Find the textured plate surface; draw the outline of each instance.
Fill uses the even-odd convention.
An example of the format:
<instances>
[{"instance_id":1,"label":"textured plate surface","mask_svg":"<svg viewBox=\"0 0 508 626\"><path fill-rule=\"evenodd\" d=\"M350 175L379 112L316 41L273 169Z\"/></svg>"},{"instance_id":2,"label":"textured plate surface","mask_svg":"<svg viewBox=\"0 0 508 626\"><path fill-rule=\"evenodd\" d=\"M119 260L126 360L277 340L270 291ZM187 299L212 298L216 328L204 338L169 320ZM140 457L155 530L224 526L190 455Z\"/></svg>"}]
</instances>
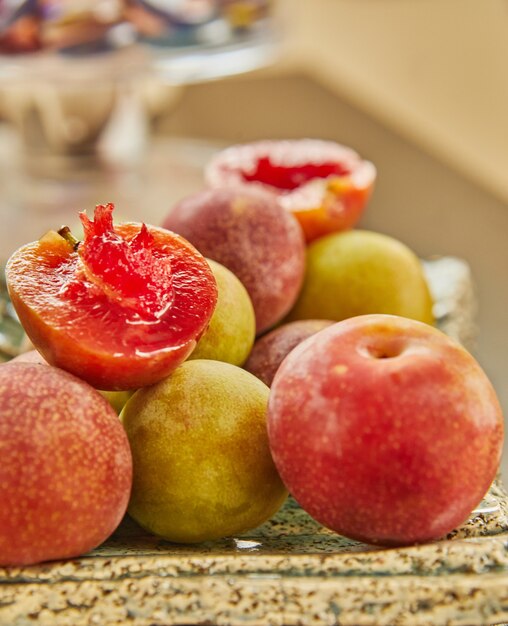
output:
<instances>
[{"instance_id":1,"label":"textured plate surface","mask_svg":"<svg viewBox=\"0 0 508 626\"><path fill-rule=\"evenodd\" d=\"M378 549L343 538L323 528L303 512L292 500L271 520L259 528L239 537L193 546L174 545L148 534L127 518L111 539L90 554L78 559L21 568L0 569L0 624L12 626L33 624L77 626L93 624L100 626L131 624L141 625L186 624L278 625L307 624L379 625L408 624L451 625L496 624L508 618L508 522L506 493L496 483L482 504L466 524L445 540L427 545L394 549Z\"/></svg>"},{"instance_id":2,"label":"textured plate surface","mask_svg":"<svg viewBox=\"0 0 508 626\"><path fill-rule=\"evenodd\" d=\"M380 549L346 539L318 525L291 500L266 524L241 536L195 546L178 546L148 534L128 518L105 544L79 559L21 568L0 568L0 626L20 626L38 624L42 626L121 625L157 626L178 624L285 625L310 624L377 625L489 625L508 621L508 500L502 485L497 480L469 521L443 541L408 548ZM426 263L426 270L436 302L436 314L442 329L471 348L474 343L474 301L469 267L458 259L445 258ZM6 358L24 347L23 339L4 293L3 320L0 330Z\"/></svg>"}]
</instances>

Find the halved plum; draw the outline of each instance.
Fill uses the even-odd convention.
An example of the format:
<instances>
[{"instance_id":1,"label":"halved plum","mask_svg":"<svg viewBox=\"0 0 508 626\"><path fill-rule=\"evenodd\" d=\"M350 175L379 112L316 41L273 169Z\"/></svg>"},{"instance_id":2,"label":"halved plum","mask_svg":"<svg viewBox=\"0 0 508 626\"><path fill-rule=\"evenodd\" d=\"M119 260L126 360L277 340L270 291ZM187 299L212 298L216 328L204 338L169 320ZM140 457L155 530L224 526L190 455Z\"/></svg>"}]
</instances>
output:
<instances>
[{"instance_id":1,"label":"halved plum","mask_svg":"<svg viewBox=\"0 0 508 626\"><path fill-rule=\"evenodd\" d=\"M359 220L372 191L376 176L376 169L372 163L361 158L354 150L330 141L305 139L301 140L264 141L230 147L215 155L205 169L206 182L210 187L253 186L268 191L276 196L280 205L295 215L303 229L307 243L328 233L351 229Z\"/></svg>"},{"instance_id":2,"label":"halved plum","mask_svg":"<svg viewBox=\"0 0 508 626\"><path fill-rule=\"evenodd\" d=\"M204 257L185 239L167 230L138 223L124 223L113 226L113 204L96 206L93 222L81 213L85 234L83 242L76 242L65 227L58 232L51 231L38 241L25 245L13 254L7 265L6 274L10 296L22 324L34 345L49 363L71 372L97 388L108 390L120 390L143 387L161 380L186 359L207 327L217 302L217 289L215 279Z\"/></svg>"}]
</instances>

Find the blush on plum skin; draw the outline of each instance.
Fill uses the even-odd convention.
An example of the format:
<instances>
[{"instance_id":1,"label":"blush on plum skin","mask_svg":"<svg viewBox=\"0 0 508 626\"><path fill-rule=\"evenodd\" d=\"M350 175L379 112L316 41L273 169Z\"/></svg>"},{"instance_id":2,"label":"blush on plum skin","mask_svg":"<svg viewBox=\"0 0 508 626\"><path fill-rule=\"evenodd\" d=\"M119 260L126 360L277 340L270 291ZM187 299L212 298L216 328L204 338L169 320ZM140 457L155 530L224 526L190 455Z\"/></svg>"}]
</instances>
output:
<instances>
[{"instance_id":1,"label":"blush on plum skin","mask_svg":"<svg viewBox=\"0 0 508 626\"><path fill-rule=\"evenodd\" d=\"M97 390L108 402L116 412L119 414L125 403L129 399L133 392L132 390L120 391L109 391ZM29 350L31 351L24 352L18 355L9 361L11 363L29 363L47 366L51 367L39 352L35 350Z\"/></svg>"},{"instance_id":2,"label":"blush on plum skin","mask_svg":"<svg viewBox=\"0 0 508 626\"><path fill-rule=\"evenodd\" d=\"M423 323L387 315L366 315L340 322L309 338L292 351L280 367L272 384L268 420L270 444L275 463L285 484L304 509L324 525L350 538L381 545L407 545L439 539L464 522L483 497L495 476L500 460L503 437L503 418L496 395L487 377L470 354L439 331Z\"/></svg>"},{"instance_id":3,"label":"blush on plum skin","mask_svg":"<svg viewBox=\"0 0 508 626\"><path fill-rule=\"evenodd\" d=\"M222 264L236 275L244 285L252 301L256 317L256 329L257 335L270 328L283 318L295 302L302 285L305 267L305 248L303 235L298 223L292 215L280 208L274 198L265 192L256 190L228 188L205 190L184 199L172 208L163 222L163 227L182 235L205 256Z\"/></svg>"},{"instance_id":4,"label":"blush on plum skin","mask_svg":"<svg viewBox=\"0 0 508 626\"><path fill-rule=\"evenodd\" d=\"M0 481L0 565L26 565L48 560L77 557L87 552L106 540L119 524L126 510L132 482L132 461L128 440L115 412L99 393L82 381L62 370L33 363L12 362L0 365L0 446L1 450Z\"/></svg>"},{"instance_id":5,"label":"blush on plum skin","mask_svg":"<svg viewBox=\"0 0 508 626\"><path fill-rule=\"evenodd\" d=\"M267 386L271 386L275 373L285 357L300 343L312 335L336 322L325 320L309 320L299 320L279 326L257 340L245 364L244 368L264 382Z\"/></svg>"}]
</instances>

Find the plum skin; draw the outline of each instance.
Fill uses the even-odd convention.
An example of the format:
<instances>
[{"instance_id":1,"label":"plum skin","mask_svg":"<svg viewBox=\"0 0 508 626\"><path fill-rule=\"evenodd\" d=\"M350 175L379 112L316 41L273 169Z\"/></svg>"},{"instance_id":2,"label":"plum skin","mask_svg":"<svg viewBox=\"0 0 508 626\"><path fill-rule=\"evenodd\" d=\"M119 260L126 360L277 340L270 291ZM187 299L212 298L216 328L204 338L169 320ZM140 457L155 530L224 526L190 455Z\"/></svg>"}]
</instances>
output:
<instances>
[{"instance_id":1,"label":"plum skin","mask_svg":"<svg viewBox=\"0 0 508 626\"><path fill-rule=\"evenodd\" d=\"M116 412L118 415L120 412L124 405L134 392L135 391L109 391L97 390L108 402ZM20 354L13 358L10 362L20 362L33 363L50 367L52 367L37 350L31 350Z\"/></svg>"},{"instance_id":2,"label":"plum skin","mask_svg":"<svg viewBox=\"0 0 508 626\"><path fill-rule=\"evenodd\" d=\"M232 272L222 265L209 259L208 263L216 280L218 291L217 303L207 329L199 340L189 359L209 359L227 362L241 367L249 355L255 339L255 315L251 300L244 286Z\"/></svg>"},{"instance_id":3,"label":"plum skin","mask_svg":"<svg viewBox=\"0 0 508 626\"><path fill-rule=\"evenodd\" d=\"M302 231L297 221L291 214L280 207L275 199L268 193L252 189L225 188L205 190L184 199L171 209L163 222L163 227L181 235L199 250L204 256L222 264L238 277L249 293L256 314L256 333L260 334L273 326L287 314L298 296L303 280L305 268L305 245Z\"/></svg>"},{"instance_id":4,"label":"plum skin","mask_svg":"<svg viewBox=\"0 0 508 626\"><path fill-rule=\"evenodd\" d=\"M377 174L375 166L362 158L352 149L334 142L312 139L292 140L267 140L232 146L216 154L205 167L205 180L210 187L242 186L248 188L262 190L274 196L283 209L294 214L301 226L307 243L332 232L343 231L352 228L359 220L371 195Z\"/></svg>"},{"instance_id":5,"label":"plum skin","mask_svg":"<svg viewBox=\"0 0 508 626\"><path fill-rule=\"evenodd\" d=\"M128 511L135 521L150 532L179 543L197 543L240 533L262 524L278 510L288 495L279 477L270 454L266 429L266 408L269 390L261 381L242 369L227 363L209 360L195 360L183 363L164 381L136 392L123 408L121 418L132 446L134 470L133 488Z\"/></svg>"},{"instance_id":6,"label":"plum skin","mask_svg":"<svg viewBox=\"0 0 508 626\"><path fill-rule=\"evenodd\" d=\"M257 340L243 368L255 375L267 385L271 386L275 373L285 357L298 345L310 336L334 323L329 320L307 320L299 320L278 326Z\"/></svg>"},{"instance_id":7,"label":"plum skin","mask_svg":"<svg viewBox=\"0 0 508 626\"><path fill-rule=\"evenodd\" d=\"M390 236L370 231L356 229L325 236L311 243L307 249L305 280L297 301L285 321L304 319L326 319L339 321L359 315L380 313L403 316L430 324L434 323L432 298L419 258L405 244Z\"/></svg>"},{"instance_id":8,"label":"plum skin","mask_svg":"<svg viewBox=\"0 0 508 626\"><path fill-rule=\"evenodd\" d=\"M119 524L127 508L132 480L132 461L128 440L115 412L103 397L85 382L62 370L33 363L12 362L0 365L0 439L2 450L2 462L0 468L0 565L27 565L49 560L77 557L91 550L107 539Z\"/></svg>"},{"instance_id":9,"label":"plum skin","mask_svg":"<svg viewBox=\"0 0 508 626\"><path fill-rule=\"evenodd\" d=\"M470 354L439 331L425 324L395 316L370 315L356 317L334 325L309 338L292 351L278 370L271 389L268 418L269 439L274 460L285 484L303 508L322 524L350 538L381 545L407 545L439 539L464 522L485 494L495 476L500 460L503 437L503 417L494 389L483 371Z\"/></svg>"}]
</instances>

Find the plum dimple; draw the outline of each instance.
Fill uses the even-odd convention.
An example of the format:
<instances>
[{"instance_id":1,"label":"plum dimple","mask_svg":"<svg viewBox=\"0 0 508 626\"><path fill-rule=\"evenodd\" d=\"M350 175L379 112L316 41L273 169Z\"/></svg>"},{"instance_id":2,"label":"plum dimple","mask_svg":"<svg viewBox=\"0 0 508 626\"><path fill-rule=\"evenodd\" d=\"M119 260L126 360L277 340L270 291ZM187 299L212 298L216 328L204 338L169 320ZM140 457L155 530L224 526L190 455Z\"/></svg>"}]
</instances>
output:
<instances>
[{"instance_id":1,"label":"plum dimple","mask_svg":"<svg viewBox=\"0 0 508 626\"><path fill-rule=\"evenodd\" d=\"M255 310L257 334L268 329L285 316L297 298L303 279L305 260L305 248L301 229L294 218L278 206L274 199L266 193L254 190L217 189L203 191L183 200L172 208L163 223L164 227L178 233L190 241L203 255L220 263L230 270L241 280L248 292Z\"/></svg>"}]
</instances>

